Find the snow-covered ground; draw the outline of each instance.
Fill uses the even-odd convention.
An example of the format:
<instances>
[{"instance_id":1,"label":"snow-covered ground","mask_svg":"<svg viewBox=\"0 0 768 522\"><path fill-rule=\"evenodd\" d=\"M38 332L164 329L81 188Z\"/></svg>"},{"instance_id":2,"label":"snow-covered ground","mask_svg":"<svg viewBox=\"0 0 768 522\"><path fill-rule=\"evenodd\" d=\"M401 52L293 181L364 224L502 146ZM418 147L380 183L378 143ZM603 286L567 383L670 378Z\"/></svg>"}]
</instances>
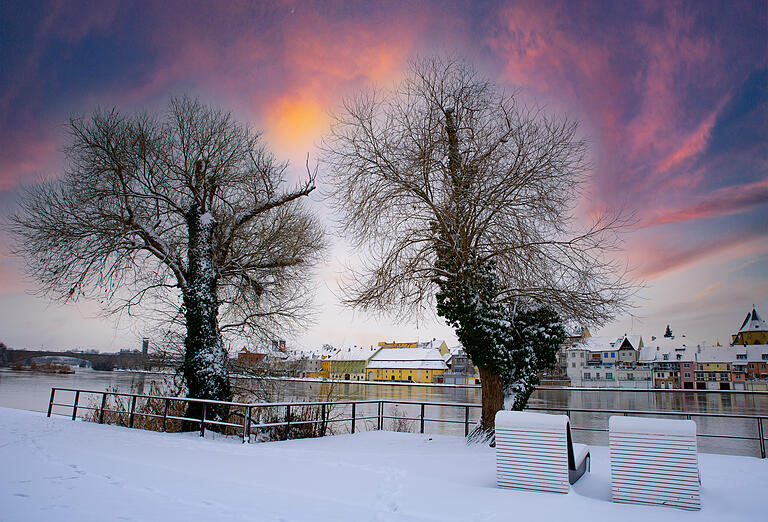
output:
<instances>
[{"instance_id":1,"label":"snow-covered ground","mask_svg":"<svg viewBox=\"0 0 768 522\"><path fill-rule=\"evenodd\" d=\"M477 445L467 446L461 438L382 432L248 445L213 434L203 440L194 434L166 434L72 421L62 417L47 418L39 413L0 408L0 520L17 521L31 520L82 521L128 520L187 521L194 520L305 521L428 520L543 520L582 521L609 520L655 522L697 520L763 520L766 515L765 492L768 485L768 459L707 454L699 455L702 480L702 512L688 512L670 508L614 504L610 502L607 447L592 447L592 472L584 476L567 495L516 491L495 487L494 449Z\"/></svg>"}]
</instances>

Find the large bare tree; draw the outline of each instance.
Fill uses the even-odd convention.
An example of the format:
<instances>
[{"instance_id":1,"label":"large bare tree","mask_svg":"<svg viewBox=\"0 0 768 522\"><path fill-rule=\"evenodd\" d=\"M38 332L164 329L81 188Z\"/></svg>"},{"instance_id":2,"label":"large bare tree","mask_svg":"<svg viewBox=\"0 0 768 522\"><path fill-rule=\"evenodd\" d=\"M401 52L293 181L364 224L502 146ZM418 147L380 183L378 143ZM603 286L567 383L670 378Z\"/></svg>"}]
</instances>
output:
<instances>
[{"instance_id":1,"label":"large bare tree","mask_svg":"<svg viewBox=\"0 0 768 522\"><path fill-rule=\"evenodd\" d=\"M632 286L605 253L618 245L616 233L624 223L616 216L601 215L589 226L581 227L573 214L588 171L587 147L575 122L526 107L465 64L439 58L416 60L405 80L390 92L366 92L345 101L323 146L325 167L331 177L331 199L341 218L341 227L363 254L362 264L343 283L347 304L364 310L393 312L401 317L413 317L429 302L457 331L458 337L480 371L483 395L482 429L492 430L496 411L503 407L505 391L520 395L513 405L522 409L537 379L531 373L553 357L552 344L562 338L561 319L592 325L604 323L626 308ZM545 355L535 350L549 342Z\"/></svg>"},{"instance_id":2,"label":"large bare tree","mask_svg":"<svg viewBox=\"0 0 768 522\"><path fill-rule=\"evenodd\" d=\"M315 172L308 172L308 179L300 186L287 189L284 177L287 165L277 161L265 148L258 133L235 121L230 115L185 97L171 100L168 112L160 116L145 114L126 116L116 110L96 112L86 118L71 119L68 127L71 140L66 150L69 167L60 179L25 188L19 210L12 219L12 229L29 273L38 281L42 292L68 302L82 296L101 298L111 311L150 307L154 313L165 312L170 322L177 318L185 330L183 372L190 397L227 400L230 396L223 332L248 337L269 337L304 320L310 300L311 269L324 247L324 233L316 218L302 206L301 199L314 189Z\"/></svg>"}]
</instances>

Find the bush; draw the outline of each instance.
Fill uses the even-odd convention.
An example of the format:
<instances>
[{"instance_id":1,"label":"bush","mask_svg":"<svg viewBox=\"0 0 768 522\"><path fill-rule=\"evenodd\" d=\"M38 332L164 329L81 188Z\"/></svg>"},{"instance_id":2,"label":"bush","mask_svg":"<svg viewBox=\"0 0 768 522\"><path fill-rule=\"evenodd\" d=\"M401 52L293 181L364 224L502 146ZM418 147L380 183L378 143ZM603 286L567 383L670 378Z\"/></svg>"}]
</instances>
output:
<instances>
[{"instance_id":1,"label":"bush","mask_svg":"<svg viewBox=\"0 0 768 522\"><path fill-rule=\"evenodd\" d=\"M414 431L415 425L415 421L407 417L407 412L399 410L397 404L392 410L389 426L390 431L410 433Z\"/></svg>"},{"instance_id":2,"label":"bush","mask_svg":"<svg viewBox=\"0 0 768 522\"><path fill-rule=\"evenodd\" d=\"M251 433L257 441L272 441L325 436L336 433L338 428L332 421L339 418L344 413L337 407L331 404L325 406L325 418L322 405L304 405L290 407L290 425L284 425L252 428ZM138 397L135 404L133 427L155 431L162 431L166 399ZM250 380L235 387L235 402L247 403L256 402L275 402L284 401L279 385L272 382ZM106 389L107 395L103 417L104 424L130 426L130 408L132 396L115 395L121 393L117 385ZM166 425L166 432L193 431L199 429L199 422L177 420L169 417L184 417L186 413L186 402L182 400L170 400ZM223 421L237 426L225 426L206 424L206 429L227 435L241 436L245 413L245 408L231 407L225 411ZM282 423L286 421L286 407L254 406L251 410L251 425ZM135 383L131 388L131 394L167 397L183 397L183 389L172 380L150 382L148 392L139 390ZM84 420L97 423L101 414L101 395L92 396L87 406L88 411L84 416ZM332 385L321 396L321 401L331 401L334 394Z\"/></svg>"},{"instance_id":3,"label":"bush","mask_svg":"<svg viewBox=\"0 0 768 522\"><path fill-rule=\"evenodd\" d=\"M146 398L138 397L135 406L133 427L154 431L163 431L163 416L165 412L166 400L159 398ZM129 426L130 422L130 406L132 398L128 396L113 395L120 392L119 386L109 386L106 391L108 393L103 418L105 424ZM178 394L170 393L174 386L169 381L150 381L149 390L140 393L144 395L163 396L178 396ZM91 398L88 404L88 412L83 419L90 422L99 422L101 403L101 396L96 396ZM182 401L170 400L168 404L168 417L184 417L186 404ZM182 421L174 419L167 419L166 426L166 432L179 432L183 430ZM136 384L132 384L130 393L140 394Z\"/></svg>"}]
</instances>

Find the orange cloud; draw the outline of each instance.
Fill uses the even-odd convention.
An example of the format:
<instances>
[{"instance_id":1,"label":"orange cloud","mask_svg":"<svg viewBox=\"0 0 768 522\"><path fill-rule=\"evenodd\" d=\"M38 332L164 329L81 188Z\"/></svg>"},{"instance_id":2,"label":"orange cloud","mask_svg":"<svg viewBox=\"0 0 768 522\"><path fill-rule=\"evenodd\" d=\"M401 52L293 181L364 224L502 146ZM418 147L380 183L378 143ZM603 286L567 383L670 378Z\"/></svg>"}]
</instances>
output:
<instances>
[{"instance_id":1,"label":"orange cloud","mask_svg":"<svg viewBox=\"0 0 768 522\"><path fill-rule=\"evenodd\" d=\"M265 122L270 143L280 149L306 149L320 136L327 130L330 120L326 107L319 100L303 95L287 95L278 99L267 108L265 114Z\"/></svg>"}]
</instances>

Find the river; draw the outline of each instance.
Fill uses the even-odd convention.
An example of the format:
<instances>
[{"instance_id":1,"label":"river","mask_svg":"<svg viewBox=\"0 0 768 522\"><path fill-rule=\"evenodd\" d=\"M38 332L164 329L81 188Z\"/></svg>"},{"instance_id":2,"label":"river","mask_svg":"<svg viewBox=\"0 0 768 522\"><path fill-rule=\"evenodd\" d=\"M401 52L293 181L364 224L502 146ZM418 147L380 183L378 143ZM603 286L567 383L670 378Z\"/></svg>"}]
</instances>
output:
<instances>
[{"instance_id":1,"label":"river","mask_svg":"<svg viewBox=\"0 0 768 522\"><path fill-rule=\"evenodd\" d=\"M628 391L540 389L536 391L529 402L530 406L556 408L635 410L741 414L768 416L768 394L683 392L674 392L658 390ZM384 399L433 403L443 402L480 404L481 396L478 388L358 383L338 383L285 380L271 380L264 383L240 380L235 383L268 390L260 397L272 401L306 401L322 399L341 400L367 400ZM135 391L147 393L151 382L164 379L163 375L126 372L102 372L80 369L74 374L62 375L22 372L0 369L0 406L46 412L52 387L85 389L99 391L115 387L124 392ZM757 432L755 419L696 418L699 434L717 434L756 438ZM464 430L465 409L427 404L425 408L425 419L452 419L453 423L425 422L425 432L462 435ZM699 451L759 456L758 441L699 437ZM572 427L605 429L609 414L571 412ZM378 405L360 405L356 413L360 420L355 428L359 430L372 429L377 421L363 418L375 416ZM577 430L573 432L575 440L589 444L607 445L607 433ZM388 405L385 415L417 418L420 414L420 405L400 405L395 412L394 405ZM399 422L401 426L419 431L419 420ZM65 394L56 401L71 404L72 397ZM479 416L479 408L473 408L470 413L471 422ZM57 407L54 413L69 414L72 409ZM764 421L765 427L768 432L768 421ZM390 419L388 425L398 421Z\"/></svg>"}]
</instances>

